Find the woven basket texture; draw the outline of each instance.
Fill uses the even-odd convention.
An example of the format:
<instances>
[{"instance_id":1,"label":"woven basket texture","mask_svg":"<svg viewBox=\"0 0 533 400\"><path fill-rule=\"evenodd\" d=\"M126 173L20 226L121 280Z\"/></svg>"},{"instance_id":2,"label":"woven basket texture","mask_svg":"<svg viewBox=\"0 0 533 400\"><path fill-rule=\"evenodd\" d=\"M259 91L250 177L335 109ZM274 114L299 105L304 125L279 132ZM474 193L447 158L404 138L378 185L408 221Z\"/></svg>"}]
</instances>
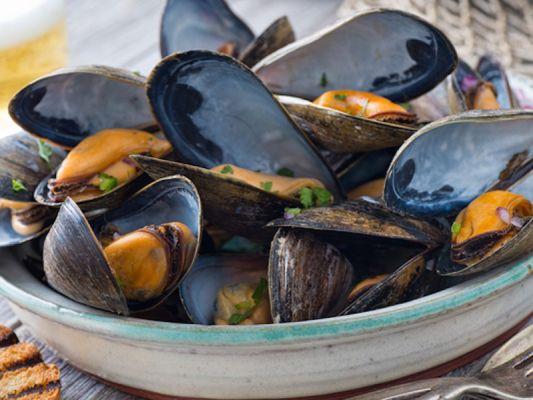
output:
<instances>
[{"instance_id":1,"label":"woven basket texture","mask_svg":"<svg viewBox=\"0 0 533 400\"><path fill-rule=\"evenodd\" d=\"M445 33L455 46L460 57L475 67L480 56L487 53L495 54L504 66L514 71L533 77L533 0L345 0L339 10L339 15L344 17L355 11L378 7L386 7L395 8L410 12L420 16L435 25Z\"/></svg>"}]
</instances>

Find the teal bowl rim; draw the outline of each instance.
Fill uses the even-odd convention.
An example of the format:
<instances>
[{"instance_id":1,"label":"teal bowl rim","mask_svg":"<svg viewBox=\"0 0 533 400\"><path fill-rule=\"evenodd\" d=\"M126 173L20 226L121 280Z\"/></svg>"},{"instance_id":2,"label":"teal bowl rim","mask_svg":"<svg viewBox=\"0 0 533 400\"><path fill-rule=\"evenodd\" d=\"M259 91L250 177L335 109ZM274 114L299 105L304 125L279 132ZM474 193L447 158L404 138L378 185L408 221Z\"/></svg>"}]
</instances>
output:
<instances>
[{"instance_id":1,"label":"teal bowl rim","mask_svg":"<svg viewBox=\"0 0 533 400\"><path fill-rule=\"evenodd\" d=\"M510 263L494 272L480 276L474 279L417 300L386 308L354 315L293 323L251 326L206 326L142 320L137 318L116 316L112 314L98 311L77 311L40 298L26 292L8 281L0 274L0 293L18 306L45 318L76 329L127 340L150 342L169 342L190 345L235 345L278 344L316 340L324 340L350 336L411 324L465 307L492 296L524 281L533 274L533 255L526 258Z\"/></svg>"}]
</instances>

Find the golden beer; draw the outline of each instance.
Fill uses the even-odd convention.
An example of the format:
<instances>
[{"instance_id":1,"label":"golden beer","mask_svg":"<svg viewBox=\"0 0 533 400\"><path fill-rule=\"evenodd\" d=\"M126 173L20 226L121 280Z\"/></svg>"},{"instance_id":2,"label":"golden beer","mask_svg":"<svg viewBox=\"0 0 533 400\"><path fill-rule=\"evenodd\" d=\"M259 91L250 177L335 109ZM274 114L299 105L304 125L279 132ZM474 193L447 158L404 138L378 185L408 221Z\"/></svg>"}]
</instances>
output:
<instances>
[{"instance_id":1,"label":"golden beer","mask_svg":"<svg viewBox=\"0 0 533 400\"><path fill-rule=\"evenodd\" d=\"M0 4L0 137L12 131L14 126L7 113L7 108L9 101L14 94L24 86L33 80L66 64L66 26L63 0L2 0Z\"/></svg>"}]
</instances>

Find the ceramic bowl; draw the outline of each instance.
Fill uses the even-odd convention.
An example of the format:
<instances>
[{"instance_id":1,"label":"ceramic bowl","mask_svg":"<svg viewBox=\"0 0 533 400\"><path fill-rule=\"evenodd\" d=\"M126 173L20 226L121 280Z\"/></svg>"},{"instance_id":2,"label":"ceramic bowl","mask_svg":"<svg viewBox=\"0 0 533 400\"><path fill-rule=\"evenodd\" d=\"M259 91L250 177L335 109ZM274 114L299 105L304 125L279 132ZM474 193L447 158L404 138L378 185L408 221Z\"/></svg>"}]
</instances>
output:
<instances>
[{"instance_id":1,"label":"ceramic bowl","mask_svg":"<svg viewBox=\"0 0 533 400\"><path fill-rule=\"evenodd\" d=\"M0 294L7 297L20 320L38 337L54 348L73 365L82 370L131 392L158 399L167 396L201 398L253 399L305 397L343 392L388 382L416 374L427 376L442 373L474 358L504 338L533 312L533 255L448 289L414 301L375 311L360 314L306 322L258 326L232 327L175 324L120 317L86 307L71 301L51 289L28 273L10 253L4 250L0 254Z\"/></svg>"}]
</instances>

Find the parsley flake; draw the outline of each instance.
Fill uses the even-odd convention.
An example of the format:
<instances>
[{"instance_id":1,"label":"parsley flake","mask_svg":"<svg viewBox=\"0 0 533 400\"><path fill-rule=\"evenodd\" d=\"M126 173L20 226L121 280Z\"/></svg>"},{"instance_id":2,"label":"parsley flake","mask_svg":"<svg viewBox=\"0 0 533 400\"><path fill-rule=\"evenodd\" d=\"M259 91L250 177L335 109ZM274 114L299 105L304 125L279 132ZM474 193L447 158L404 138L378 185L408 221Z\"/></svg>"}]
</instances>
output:
<instances>
[{"instance_id":1,"label":"parsley flake","mask_svg":"<svg viewBox=\"0 0 533 400\"><path fill-rule=\"evenodd\" d=\"M39 155L41 159L42 159L49 165L50 165L51 157L53 153L52 147L45 142L45 141L41 139L38 142Z\"/></svg>"},{"instance_id":2,"label":"parsley flake","mask_svg":"<svg viewBox=\"0 0 533 400\"><path fill-rule=\"evenodd\" d=\"M310 208L314 205L313 196L313 190L307 187L303 187L305 188L300 189L299 195L300 197L300 201L304 209Z\"/></svg>"},{"instance_id":3,"label":"parsley flake","mask_svg":"<svg viewBox=\"0 0 533 400\"><path fill-rule=\"evenodd\" d=\"M326 87L328 83L327 77L325 72L323 72L320 79L320 86L322 87Z\"/></svg>"},{"instance_id":4,"label":"parsley flake","mask_svg":"<svg viewBox=\"0 0 533 400\"><path fill-rule=\"evenodd\" d=\"M461 228L461 224L457 222L454 222L451 227L451 232L455 235L456 235L460 232Z\"/></svg>"},{"instance_id":5,"label":"parsley flake","mask_svg":"<svg viewBox=\"0 0 533 400\"><path fill-rule=\"evenodd\" d=\"M113 176L103 173L99 173L98 176L100 180L99 187L99 189L105 193L106 193L112 190L117 186L118 186L118 179Z\"/></svg>"},{"instance_id":6,"label":"parsley flake","mask_svg":"<svg viewBox=\"0 0 533 400\"><path fill-rule=\"evenodd\" d=\"M343 101L346 100L347 96L346 94L335 94L334 97L335 99Z\"/></svg>"},{"instance_id":7,"label":"parsley flake","mask_svg":"<svg viewBox=\"0 0 533 400\"><path fill-rule=\"evenodd\" d=\"M273 183L271 181L268 181L264 182L260 182L260 185L263 190L269 192L272 190Z\"/></svg>"},{"instance_id":8,"label":"parsley flake","mask_svg":"<svg viewBox=\"0 0 533 400\"><path fill-rule=\"evenodd\" d=\"M291 169L284 167L282 167L276 171L276 174L280 176L293 177L295 176L294 171L291 170Z\"/></svg>"},{"instance_id":9,"label":"parsley flake","mask_svg":"<svg viewBox=\"0 0 533 400\"><path fill-rule=\"evenodd\" d=\"M261 277L259 283L254 292L252 295L252 297L254 301L256 306L260 303L262 299L267 288L267 280Z\"/></svg>"},{"instance_id":10,"label":"parsley flake","mask_svg":"<svg viewBox=\"0 0 533 400\"><path fill-rule=\"evenodd\" d=\"M254 310L260 303L267 289L267 279L261 278L258 285L254 291L252 295L252 300L248 301L244 301L240 303L235 304L235 308L242 312L232 314L227 322L231 325L237 325L241 323L251 316Z\"/></svg>"},{"instance_id":11,"label":"parsley flake","mask_svg":"<svg viewBox=\"0 0 533 400\"><path fill-rule=\"evenodd\" d=\"M136 70L132 72L133 74L137 76L142 77L142 73L141 75L140 71Z\"/></svg>"},{"instance_id":12,"label":"parsley flake","mask_svg":"<svg viewBox=\"0 0 533 400\"><path fill-rule=\"evenodd\" d=\"M21 180L17 179L13 179L11 180L12 186L12 190L15 192L27 191L27 189Z\"/></svg>"},{"instance_id":13,"label":"parsley flake","mask_svg":"<svg viewBox=\"0 0 533 400\"><path fill-rule=\"evenodd\" d=\"M320 187L311 188L305 187L300 190L299 194L301 203L304 209L310 208L316 206L326 206L330 204L332 200L332 195L327 189Z\"/></svg>"},{"instance_id":14,"label":"parsley flake","mask_svg":"<svg viewBox=\"0 0 533 400\"><path fill-rule=\"evenodd\" d=\"M301 208L287 208L289 207L285 208L284 217L285 219L289 219L293 218L298 215L302 212Z\"/></svg>"},{"instance_id":15,"label":"parsley flake","mask_svg":"<svg viewBox=\"0 0 533 400\"><path fill-rule=\"evenodd\" d=\"M312 190L315 197L315 204L318 206L326 206L330 204L331 202L332 196L330 192L326 189L321 187L316 187L312 189Z\"/></svg>"},{"instance_id":16,"label":"parsley flake","mask_svg":"<svg viewBox=\"0 0 533 400\"><path fill-rule=\"evenodd\" d=\"M234 172L234 171L231 165L225 165L221 171L220 172L220 173L225 174L233 174Z\"/></svg>"}]
</instances>

